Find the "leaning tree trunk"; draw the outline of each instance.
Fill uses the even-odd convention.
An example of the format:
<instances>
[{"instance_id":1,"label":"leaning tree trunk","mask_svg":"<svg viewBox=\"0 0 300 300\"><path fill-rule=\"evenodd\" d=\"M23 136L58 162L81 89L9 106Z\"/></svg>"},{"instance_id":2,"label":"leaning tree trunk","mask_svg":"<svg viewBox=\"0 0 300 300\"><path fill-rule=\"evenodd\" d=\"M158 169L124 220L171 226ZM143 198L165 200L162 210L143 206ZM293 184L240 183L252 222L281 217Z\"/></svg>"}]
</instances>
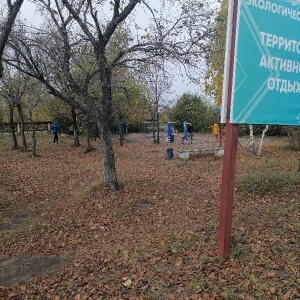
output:
<instances>
[{"instance_id":1,"label":"leaning tree trunk","mask_svg":"<svg viewBox=\"0 0 300 300\"><path fill-rule=\"evenodd\" d=\"M112 104L111 81L111 72L110 68L106 65L105 61L105 57L102 57L102 63L99 63L101 77L102 89L102 112L98 122L102 151L102 164L103 180L105 185L110 187L114 191L118 189L118 183L115 165L115 162L113 146L111 135L112 117ZM105 64L105 66L102 65Z\"/></svg>"},{"instance_id":2,"label":"leaning tree trunk","mask_svg":"<svg viewBox=\"0 0 300 300\"><path fill-rule=\"evenodd\" d=\"M259 156L260 156L262 149L264 138L267 131L269 127L269 125L266 125L265 129L263 130L261 139L259 148L257 154Z\"/></svg>"},{"instance_id":3,"label":"leaning tree trunk","mask_svg":"<svg viewBox=\"0 0 300 300\"><path fill-rule=\"evenodd\" d=\"M8 40L10 32L11 32L16 17L22 5L23 1L24 0L16 0L14 4L11 5L7 8L9 9L6 21L0 21L3 22L3 23L1 27L0 38L0 78L2 78L3 74L2 57L4 52L5 46Z\"/></svg>"},{"instance_id":4,"label":"leaning tree trunk","mask_svg":"<svg viewBox=\"0 0 300 300\"><path fill-rule=\"evenodd\" d=\"M72 106L71 111L72 116L72 120L74 132L74 147L78 147L80 146L79 137L79 132L77 122L77 117L76 113L75 108L76 107Z\"/></svg>"},{"instance_id":5,"label":"leaning tree trunk","mask_svg":"<svg viewBox=\"0 0 300 300\"><path fill-rule=\"evenodd\" d=\"M17 110L20 118L21 126L21 133L20 131L21 135L22 143L24 150L27 150L27 145L25 135L25 125L24 118L22 110L22 107L20 103L15 106L17 106Z\"/></svg>"},{"instance_id":6,"label":"leaning tree trunk","mask_svg":"<svg viewBox=\"0 0 300 300\"><path fill-rule=\"evenodd\" d=\"M20 148L18 146L18 144L16 134L14 122L14 116L13 112L14 108L12 103L9 103L9 112L10 126L13 142L13 147L11 148L16 149Z\"/></svg>"}]
</instances>

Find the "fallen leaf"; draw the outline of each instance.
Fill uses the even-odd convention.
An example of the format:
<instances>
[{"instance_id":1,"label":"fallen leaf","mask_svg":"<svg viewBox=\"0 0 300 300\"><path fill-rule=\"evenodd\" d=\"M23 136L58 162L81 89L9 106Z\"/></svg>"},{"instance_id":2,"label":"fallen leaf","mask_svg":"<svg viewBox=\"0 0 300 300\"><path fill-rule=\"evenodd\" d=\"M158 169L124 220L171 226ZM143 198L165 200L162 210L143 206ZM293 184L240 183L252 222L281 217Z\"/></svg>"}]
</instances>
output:
<instances>
[{"instance_id":1,"label":"fallen leaf","mask_svg":"<svg viewBox=\"0 0 300 300\"><path fill-rule=\"evenodd\" d=\"M81 300L81 298L80 294L76 294L74 298L74 300Z\"/></svg>"},{"instance_id":2,"label":"fallen leaf","mask_svg":"<svg viewBox=\"0 0 300 300\"><path fill-rule=\"evenodd\" d=\"M282 300L288 300L292 292L291 291L287 291L286 293L282 298Z\"/></svg>"},{"instance_id":3,"label":"fallen leaf","mask_svg":"<svg viewBox=\"0 0 300 300\"><path fill-rule=\"evenodd\" d=\"M271 278L276 276L276 272L275 271L271 271L271 272L266 273L266 278Z\"/></svg>"},{"instance_id":4,"label":"fallen leaf","mask_svg":"<svg viewBox=\"0 0 300 300\"><path fill-rule=\"evenodd\" d=\"M130 279L128 279L122 284L126 287L130 287L132 284L132 280Z\"/></svg>"}]
</instances>

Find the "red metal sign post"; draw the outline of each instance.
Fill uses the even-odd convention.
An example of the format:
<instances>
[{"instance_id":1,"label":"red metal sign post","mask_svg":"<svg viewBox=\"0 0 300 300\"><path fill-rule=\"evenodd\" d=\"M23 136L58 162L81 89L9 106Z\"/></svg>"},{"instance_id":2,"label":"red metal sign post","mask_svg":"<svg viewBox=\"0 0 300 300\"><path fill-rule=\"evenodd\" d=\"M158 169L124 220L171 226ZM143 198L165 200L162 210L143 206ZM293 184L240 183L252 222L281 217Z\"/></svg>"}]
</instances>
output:
<instances>
[{"instance_id":1,"label":"red metal sign post","mask_svg":"<svg viewBox=\"0 0 300 300\"><path fill-rule=\"evenodd\" d=\"M226 129L225 144L223 164L222 183L221 201L219 219L218 246L218 254L226 261L230 255L230 245L232 221L232 217L235 185L235 174L237 150L238 134L238 124L231 124L229 121L231 106L233 75L233 65L235 53L235 44L236 34L237 16L238 0L233 0L232 32L231 37L230 58L227 103Z\"/></svg>"}]
</instances>

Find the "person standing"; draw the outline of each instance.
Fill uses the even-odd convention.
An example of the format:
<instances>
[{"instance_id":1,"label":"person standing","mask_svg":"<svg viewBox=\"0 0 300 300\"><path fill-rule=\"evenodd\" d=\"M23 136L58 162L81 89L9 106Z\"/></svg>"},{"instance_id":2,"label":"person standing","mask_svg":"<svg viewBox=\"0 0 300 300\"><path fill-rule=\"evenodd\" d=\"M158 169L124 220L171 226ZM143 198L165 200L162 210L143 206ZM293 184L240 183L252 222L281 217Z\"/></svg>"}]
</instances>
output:
<instances>
[{"instance_id":1,"label":"person standing","mask_svg":"<svg viewBox=\"0 0 300 300\"><path fill-rule=\"evenodd\" d=\"M54 135L53 143L59 144L58 143L58 132L60 131L60 127L59 127L58 123L54 122L51 127L51 131Z\"/></svg>"}]
</instances>

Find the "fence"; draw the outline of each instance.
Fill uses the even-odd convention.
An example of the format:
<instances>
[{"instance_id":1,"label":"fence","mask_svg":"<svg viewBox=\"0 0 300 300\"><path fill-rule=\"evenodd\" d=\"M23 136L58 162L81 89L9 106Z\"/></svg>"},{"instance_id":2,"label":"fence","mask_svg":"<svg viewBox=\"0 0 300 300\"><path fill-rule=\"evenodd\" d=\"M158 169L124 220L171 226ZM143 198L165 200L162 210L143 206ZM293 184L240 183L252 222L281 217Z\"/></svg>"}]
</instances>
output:
<instances>
[{"instance_id":1,"label":"fence","mask_svg":"<svg viewBox=\"0 0 300 300\"><path fill-rule=\"evenodd\" d=\"M44 131L50 131L51 126L52 122L48 121L43 122L37 121L35 122L33 122L34 129L37 131L43 132ZM11 132L11 130L10 123L0 123L0 130L1 134L5 133L6 131L7 133ZM13 122L15 131L16 132L19 134L21 133L21 122ZM33 129L32 127L32 123L30 122L24 122L24 131L28 132L27 133Z\"/></svg>"}]
</instances>

